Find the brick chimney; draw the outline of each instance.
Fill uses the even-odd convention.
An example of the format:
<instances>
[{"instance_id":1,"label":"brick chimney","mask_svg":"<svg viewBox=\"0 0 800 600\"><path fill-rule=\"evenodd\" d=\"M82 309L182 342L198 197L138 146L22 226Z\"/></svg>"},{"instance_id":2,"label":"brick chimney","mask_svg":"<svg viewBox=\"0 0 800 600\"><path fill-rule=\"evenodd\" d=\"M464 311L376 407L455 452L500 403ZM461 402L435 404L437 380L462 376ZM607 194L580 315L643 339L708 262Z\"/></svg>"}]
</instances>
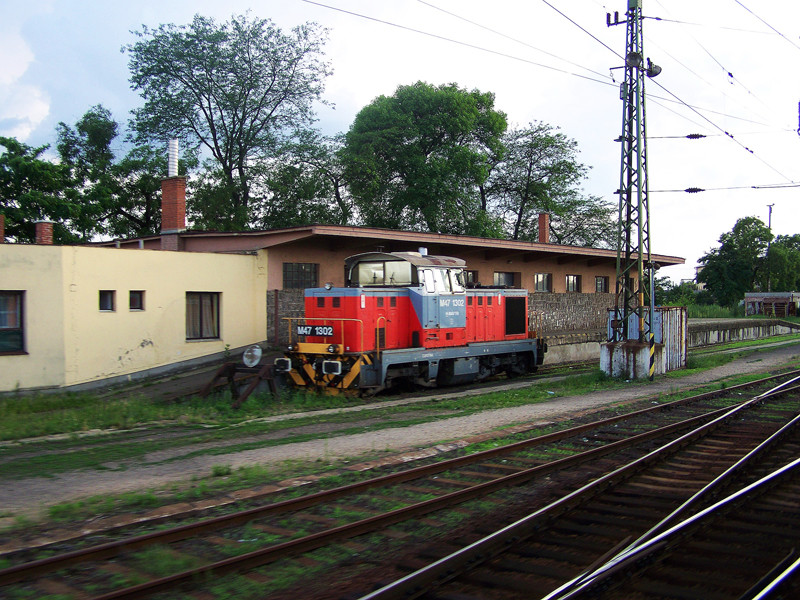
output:
<instances>
[{"instance_id":1,"label":"brick chimney","mask_svg":"<svg viewBox=\"0 0 800 600\"><path fill-rule=\"evenodd\" d=\"M539 213L538 218L538 243L549 243L550 216L549 213Z\"/></svg>"},{"instance_id":2,"label":"brick chimney","mask_svg":"<svg viewBox=\"0 0 800 600\"><path fill-rule=\"evenodd\" d=\"M35 221L35 243L39 245L53 245L53 222L51 221L42 220L42 221Z\"/></svg>"},{"instance_id":3,"label":"brick chimney","mask_svg":"<svg viewBox=\"0 0 800 600\"><path fill-rule=\"evenodd\" d=\"M186 210L186 176L178 176L178 145L177 140L169 140L168 177L161 182L162 191L161 214L161 250L180 250L180 235L186 228L185 214Z\"/></svg>"}]
</instances>

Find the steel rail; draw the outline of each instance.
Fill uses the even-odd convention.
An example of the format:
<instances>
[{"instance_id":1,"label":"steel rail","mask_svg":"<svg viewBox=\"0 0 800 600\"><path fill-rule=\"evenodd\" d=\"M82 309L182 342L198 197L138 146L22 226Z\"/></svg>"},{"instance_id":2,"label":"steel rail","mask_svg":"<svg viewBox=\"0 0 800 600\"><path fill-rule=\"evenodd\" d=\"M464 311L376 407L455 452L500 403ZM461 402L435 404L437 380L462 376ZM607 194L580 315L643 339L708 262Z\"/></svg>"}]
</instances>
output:
<instances>
[{"instance_id":1,"label":"steel rail","mask_svg":"<svg viewBox=\"0 0 800 600\"><path fill-rule=\"evenodd\" d=\"M762 400L759 395L731 409L720 409L722 414L713 420L649 453L599 478L500 530L400 579L364 596L359 600L380 600L416 598L431 588L454 578L476 565L484 562L531 533L540 524L566 511L610 486L631 476L637 471L667 455L675 452L692 441L702 437L727 421L734 418L742 411L759 404Z\"/></svg>"},{"instance_id":2,"label":"steel rail","mask_svg":"<svg viewBox=\"0 0 800 600\"><path fill-rule=\"evenodd\" d=\"M602 579L604 571L613 567L616 563L624 561L647 542L665 531L678 521L687 519L686 514L695 506L713 494L754 462L800 425L800 414L775 432L718 476L699 490L669 514L610 559L603 565L588 569L577 577L567 582L546 596L543 600L561 600L571 597L570 590L576 590L596 578ZM766 399L799 390L797 386L790 385L800 380L798 376L752 399L751 402L762 402Z\"/></svg>"},{"instance_id":3,"label":"steel rail","mask_svg":"<svg viewBox=\"0 0 800 600\"><path fill-rule=\"evenodd\" d=\"M800 468L800 457L778 469L768 475L733 493L714 504L689 517L643 543L608 563L573 589L562 595L547 595L546 599L553 599L564 600L577 598L584 592L635 563L669 546L673 538L684 535L690 527L700 526L703 521L716 518L720 512L731 507L735 503L744 501L753 495L761 494L765 488L775 485L779 479L785 476L798 476L795 470Z\"/></svg>"},{"instance_id":4,"label":"steel rail","mask_svg":"<svg viewBox=\"0 0 800 600\"><path fill-rule=\"evenodd\" d=\"M750 596L744 596L738 600L765 600L772 597L772 594L778 591L781 585L800 574L800 558L798 558L774 579L766 585L754 595Z\"/></svg>"},{"instance_id":5,"label":"steel rail","mask_svg":"<svg viewBox=\"0 0 800 600\"><path fill-rule=\"evenodd\" d=\"M137 598L182 584L197 578L215 576L260 566L297 554L310 551L337 540L348 538L367 533L413 518L417 517L522 483L535 477L588 461L615 451L637 445L642 442L693 426L699 422L723 413L730 409L718 409L711 412L581 453L482 483L432 499L294 540L214 563L96 597L91 600L116 600Z\"/></svg>"},{"instance_id":6,"label":"steel rail","mask_svg":"<svg viewBox=\"0 0 800 600\"><path fill-rule=\"evenodd\" d=\"M350 495L431 475L462 466L568 438L624 420L704 400L768 382L785 374L708 392L597 421L530 439L468 455L383 476L292 499L212 518L162 531L153 532L12 566L0 570L0 585L11 583L83 562L111 558L124 552L158 543L168 543L185 539L197 534L234 526L271 515L303 509ZM728 409L718 409L697 418L703 418Z\"/></svg>"}]
</instances>

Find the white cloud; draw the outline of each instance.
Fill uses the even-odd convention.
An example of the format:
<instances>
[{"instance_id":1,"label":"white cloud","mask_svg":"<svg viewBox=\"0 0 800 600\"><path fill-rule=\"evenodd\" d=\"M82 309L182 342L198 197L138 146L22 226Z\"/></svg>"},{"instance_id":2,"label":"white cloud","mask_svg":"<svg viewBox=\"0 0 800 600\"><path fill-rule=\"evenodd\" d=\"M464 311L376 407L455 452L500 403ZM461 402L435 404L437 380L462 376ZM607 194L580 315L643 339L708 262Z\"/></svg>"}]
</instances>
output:
<instances>
[{"instance_id":1,"label":"white cloud","mask_svg":"<svg viewBox=\"0 0 800 600\"><path fill-rule=\"evenodd\" d=\"M23 141L27 139L33 131L48 115L50 111L49 98L42 88L25 83L23 79L26 72L35 59L34 53L21 35L15 32L0 33L0 104L0 135L14 137Z\"/></svg>"},{"instance_id":2,"label":"white cloud","mask_svg":"<svg viewBox=\"0 0 800 600\"><path fill-rule=\"evenodd\" d=\"M13 83L9 85L0 85L0 135L11 137L24 141L30 136L33 131L50 114L50 104L49 97L39 87L18 83Z\"/></svg>"}]
</instances>

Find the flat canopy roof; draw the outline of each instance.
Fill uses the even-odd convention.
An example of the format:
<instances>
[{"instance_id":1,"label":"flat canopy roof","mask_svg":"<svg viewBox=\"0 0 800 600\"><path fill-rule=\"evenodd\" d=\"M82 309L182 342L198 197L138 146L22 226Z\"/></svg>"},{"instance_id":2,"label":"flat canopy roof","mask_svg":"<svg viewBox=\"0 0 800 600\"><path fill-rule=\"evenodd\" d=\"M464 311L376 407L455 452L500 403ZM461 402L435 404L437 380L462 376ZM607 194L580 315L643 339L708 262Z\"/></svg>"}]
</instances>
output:
<instances>
[{"instance_id":1,"label":"flat canopy roof","mask_svg":"<svg viewBox=\"0 0 800 600\"><path fill-rule=\"evenodd\" d=\"M330 225L310 225L271 230L236 232L198 231L188 230L179 234L184 251L209 252L232 252L251 251L307 242L313 240L326 243L329 249L348 250L354 254L380 250L390 245L392 251L414 251L426 246L431 254L449 256L468 256L472 254L482 254L490 258L514 256L528 262L548 257L562 264L582 259L594 264L615 263L617 256L617 250L525 241L445 234L428 233L363 227ZM125 247L155 247L162 236L103 242L95 245ZM651 253L652 261L661 266L685 264L685 258Z\"/></svg>"}]
</instances>

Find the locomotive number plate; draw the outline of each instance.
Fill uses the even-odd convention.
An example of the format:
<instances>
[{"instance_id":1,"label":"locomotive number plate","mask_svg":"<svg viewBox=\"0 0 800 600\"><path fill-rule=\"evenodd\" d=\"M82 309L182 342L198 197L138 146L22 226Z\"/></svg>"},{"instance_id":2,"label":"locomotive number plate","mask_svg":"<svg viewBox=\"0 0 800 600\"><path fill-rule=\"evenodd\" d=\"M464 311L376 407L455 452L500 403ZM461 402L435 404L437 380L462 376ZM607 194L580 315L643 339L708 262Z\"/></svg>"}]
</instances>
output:
<instances>
[{"instance_id":1,"label":"locomotive number plate","mask_svg":"<svg viewBox=\"0 0 800 600\"><path fill-rule=\"evenodd\" d=\"M306 326L301 325L297 327L297 334L300 335L318 336L327 337L333 335L333 326Z\"/></svg>"}]
</instances>

